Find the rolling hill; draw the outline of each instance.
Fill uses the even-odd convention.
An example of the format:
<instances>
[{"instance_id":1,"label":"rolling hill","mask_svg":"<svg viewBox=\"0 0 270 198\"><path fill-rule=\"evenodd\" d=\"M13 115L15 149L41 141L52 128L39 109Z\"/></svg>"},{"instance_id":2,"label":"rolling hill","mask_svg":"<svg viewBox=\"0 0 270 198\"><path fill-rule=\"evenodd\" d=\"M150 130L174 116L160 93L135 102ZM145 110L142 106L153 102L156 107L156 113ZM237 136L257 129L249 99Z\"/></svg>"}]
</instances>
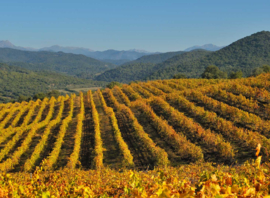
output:
<instances>
[{"instance_id":1,"label":"rolling hill","mask_svg":"<svg viewBox=\"0 0 270 198\"><path fill-rule=\"evenodd\" d=\"M136 80L142 80L167 79L171 78L178 73L183 73L188 77L199 78L207 66L212 65L218 66L221 70L229 73L233 71L242 71L245 76L249 76L255 68L266 64L270 65L270 32L266 31L262 31L241 39L217 51L213 52L202 50L195 50L188 52L177 52L177 55L170 53L145 56L114 69L109 70L100 75L95 78L96 80L117 81L127 83ZM176 55L171 57L171 55Z\"/></svg>"},{"instance_id":2,"label":"rolling hill","mask_svg":"<svg viewBox=\"0 0 270 198\"><path fill-rule=\"evenodd\" d=\"M160 69L188 61L195 60L212 52L201 50L195 50L190 52L172 52L160 54L145 56L141 58L113 69L109 70L105 72L100 75L96 76L95 80L100 80L109 82L112 81L116 81L126 83L133 81L140 80L144 80ZM162 61L165 60L163 63L158 63Z\"/></svg>"},{"instance_id":3,"label":"rolling hill","mask_svg":"<svg viewBox=\"0 0 270 198\"><path fill-rule=\"evenodd\" d=\"M76 95L45 98L40 100L17 103L0 104L0 155L1 197L63 197L229 197L259 197L269 197L270 169L269 159L270 143L269 137L270 99L270 73L253 78L231 80L225 79L182 79L160 80L136 83L94 92L90 91Z\"/></svg>"},{"instance_id":4,"label":"rolling hill","mask_svg":"<svg viewBox=\"0 0 270 198\"><path fill-rule=\"evenodd\" d=\"M90 80L77 78L77 77L68 76L66 75L48 71L42 71L36 72L32 71L19 67L11 66L1 63L0 64L0 102L7 102L12 99L17 100L19 95L32 96L37 93L42 92L47 92L53 89L60 89L71 88L75 86L78 87L89 87L104 86L107 84L104 82L98 82Z\"/></svg>"},{"instance_id":5,"label":"rolling hill","mask_svg":"<svg viewBox=\"0 0 270 198\"><path fill-rule=\"evenodd\" d=\"M229 72L234 71L242 71L245 76L249 76L255 68L263 65L264 64L270 64L270 31L262 31L241 39L218 51L209 54L199 59L183 62L174 62L172 66L168 66L167 64L163 64L158 71L157 71L146 79L167 79L180 72L185 74L189 77L196 78L200 77L206 67L210 65L216 65L223 71Z\"/></svg>"},{"instance_id":6,"label":"rolling hill","mask_svg":"<svg viewBox=\"0 0 270 198\"><path fill-rule=\"evenodd\" d=\"M106 63L83 55L78 55L69 53L57 52L51 52L39 51L41 52L19 50L8 48L0 48L0 62L8 63L8 64L22 67L30 70L37 71L44 70L57 72L79 77L84 78L93 78L96 74L101 73L107 70L117 67L116 65L110 63Z\"/></svg>"},{"instance_id":7,"label":"rolling hill","mask_svg":"<svg viewBox=\"0 0 270 198\"><path fill-rule=\"evenodd\" d=\"M174 52L170 52L162 53L147 55L141 57L133 61L126 63L126 64L137 63L153 63L155 64L160 63L170 58L179 54L186 53L183 51L178 51Z\"/></svg>"}]
</instances>

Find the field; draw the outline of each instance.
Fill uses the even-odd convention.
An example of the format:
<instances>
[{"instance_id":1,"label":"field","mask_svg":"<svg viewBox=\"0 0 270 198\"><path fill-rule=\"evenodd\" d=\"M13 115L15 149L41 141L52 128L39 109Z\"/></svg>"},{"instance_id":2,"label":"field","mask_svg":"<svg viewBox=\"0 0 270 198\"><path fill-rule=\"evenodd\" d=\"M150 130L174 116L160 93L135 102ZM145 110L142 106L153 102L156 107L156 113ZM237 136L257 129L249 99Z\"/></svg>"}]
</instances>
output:
<instances>
[{"instance_id":1,"label":"field","mask_svg":"<svg viewBox=\"0 0 270 198\"><path fill-rule=\"evenodd\" d=\"M195 79L161 80L130 84L94 92L90 91L76 95L19 103L0 104L0 169L2 173L0 195L8 192L11 188L7 181L13 181L17 193L24 193L20 189L20 183L29 182L32 188L23 187L29 190L37 189L37 193L43 193L54 192L48 187L44 188L47 180L51 186L54 180L59 185L59 181L69 189L65 193L77 192L75 187L67 186L67 181L72 183L71 178L63 179L66 172L77 177L76 183L79 193L89 191L89 196L101 196L102 192L111 196L120 196L119 191L124 196L135 196L134 188L140 197L158 197L158 189L162 197L170 197L175 189L175 197L186 192L186 197L192 196L200 191L202 198L208 186L214 196L213 185L218 189L215 193L222 194L222 187L233 185L236 180L231 181L232 173L238 176L239 188L232 190L225 189L227 194L245 192L247 198L254 194L258 197L268 194L269 170L270 128L270 74L265 74L254 78L246 78L234 80L213 80ZM203 176L205 182L209 181L209 185L204 188L196 186ZM34 187L31 181L40 182L44 187ZM241 177L247 178L246 184L241 183ZM139 185L143 185L145 195L143 196ZM264 163L265 169L260 169L260 161ZM241 176L241 170L246 171L248 175ZM32 178L28 178L29 173L34 173ZM149 180L149 188L146 188L146 181ZM125 183L121 178L125 180L135 184ZM151 185L155 190L150 190ZM155 188L155 177L157 183ZM248 164L243 163L249 160ZM262 193L258 194L261 189Z\"/></svg>"}]
</instances>

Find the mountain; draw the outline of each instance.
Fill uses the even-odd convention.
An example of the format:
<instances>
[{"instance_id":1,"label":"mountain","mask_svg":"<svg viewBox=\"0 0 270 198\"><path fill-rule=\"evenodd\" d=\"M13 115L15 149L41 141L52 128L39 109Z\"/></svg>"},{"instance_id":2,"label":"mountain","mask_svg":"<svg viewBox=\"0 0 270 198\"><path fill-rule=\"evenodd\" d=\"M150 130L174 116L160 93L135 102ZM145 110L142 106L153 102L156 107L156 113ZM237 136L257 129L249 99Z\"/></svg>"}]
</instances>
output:
<instances>
[{"instance_id":1,"label":"mountain","mask_svg":"<svg viewBox=\"0 0 270 198\"><path fill-rule=\"evenodd\" d=\"M190 47L184 50L185 51L191 51L197 49L202 49L210 51L217 51L221 49L222 48L224 47L217 46L212 44L206 44L202 46L197 45L192 47Z\"/></svg>"},{"instance_id":2,"label":"mountain","mask_svg":"<svg viewBox=\"0 0 270 198\"><path fill-rule=\"evenodd\" d=\"M7 102L11 99L18 99L18 95L31 96L37 93L41 92L45 93L53 89L62 89L75 87L86 87L91 88L89 87L105 86L106 82L98 82L90 80L73 77L53 72L47 71L42 71L36 72L25 69L20 67L10 66L6 64L0 63L0 102Z\"/></svg>"},{"instance_id":3,"label":"mountain","mask_svg":"<svg viewBox=\"0 0 270 198\"><path fill-rule=\"evenodd\" d=\"M159 54L146 56L140 58L134 61L125 64L114 69L109 70L105 72L100 75L96 76L95 80L100 80L109 82L114 81L122 82L123 83L127 83L131 81L142 80L147 79L147 77L151 75L161 68L168 66L168 67L172 65L176 60L182 62L194 60L203 56L211 52L203 50L195 50L191 52L181 52L183 51L176 52L172 52Z\"/></svg>"},{"instance_id":4,"label":"mountain","mask_svg":"<svg viewBox=\"0 0 270 198\"><path fill-rule=\"evenodd\" d=\"M131 61L127 59L111 60L113 59L103 59L102 61L114 64L119 66L127 63Z\"/></svg>"},{"instance_id":5,"label":"mountain","mask_svg":"<svg viewBox=\"0 0 270 198\"><path fill-rule=\"evenodd\" d=\"M4 41L0 41L0 48L14 48L15 47L11 42L7 40L2 40Z\"/></svg>"},{"instance_id":6,"label":"mountain","mask_svg":"<svg viewBox=\"0 0 270 198\"><path fill-rule=\"evenodd\" d=\"M102 51L97 51L89 53L88 56L89 56L96 59L101 60L109 59L112 60L124 60L122 59L130 60L134 60L139 58L145 55L153 54L152 52L148 52L139 50L131 50L123 51L125 50L120 51L111 49L110 50Z\"/></svg>"},{"instance_id":7,"label":"mountain","mask_svg":"<svg viewBox=\"0 0 270 198\"><path fill-rule=\"evenodd\" d=\"M116 65L110 63L106 63L83 55L78 55L69 53L57 52L51 52L41 51L37 52L31 51L25 51L8 48L0 48L0 62L7 63L11 65L18 66L31 70L46 70L58 72L63 73L74 76L85 78L93 78L97 74L101 73L109 69L117 67Z\"/></svg>"},{"instance_id":8,"label":"mountain","mask_svg":"<svg viewBox=\"0 0 270 198\"><path fill-rule=\"evenodd\" d=\"M245 37L215 52L213 52L205 56L198 59L184 62L173 61L173 64L169 67L165 64L163 65L167 67L161 68L156 72L148 77L147 79L160 79L171 78L177 73L185 73L188 77L197 78L201 75L207 66L211 65L215 65L223 71L225 71L229 73L233 71L242 71L245 76L249 76L255 68L266 64L270 65L270 31L262 31L249 36Z\"/></svg>"},{"instance_id":9,"label":"mountain","mask_svg":"<svg viewBox=\"0 0 270 198\"><path fill-rule=\"evenodd\" d=\"M85 48L71 47L64 47L56 45L49 47L42 48L38 50L40 51L44 51L59 52L72 53L77 54L81 54L100 60L134 60L140 57L145 55L152 54L152 52L146 52L148 51L134 49L130 50L124 50L120 51L111 49L110 50L100 51L96 51L89 49Z\"/></svg>"},{"instance_id":10,"label":"mountain","mask_svg":"<svg viewBox=\"0 0 270 198\"><path fill-rule=\"evenodd\" d=\"M22 47L13 45L10 41L6 40L2 40L1 42L0 40L0 48L9 48L21 50L34 51L36 51L36 49L32 48Z\"/></svg>"},{"instance_id":11,"label":"mountain","mask_svg":"<svg viewBox=\"0 0 270 198\"><path fill-rule=\"evenodd\" d=\"M202 58L206 57L208 55L212 54L213 52L205 50L199 49L197 50L195 50L181 54L175 56L161 63L156 65L153 69L153 73L146 77L147 80L157 79L161 79L172 78L176 73L180 73L179 72L176 68L182 67L181 66L181 65L199 60ZM170 77L167 76L168 71L170 73ZM199 76L202 73L198 73ZM192 71L195 72L197 71Z\"/></svg>"},{"instance_id":12,"label":"mountain","mask_svg":"<svg viewBox=\"0 0 270 198\"><path fill-rule=\"evenodd\" d=\"M186 52L183 51L178 51L174 52L160 53L157 54L147 55L146 55L139 58L138 59L128 63L126 64L135 63L153 63L155 64L160 63L176 55L181 54Z\"/></svg>"},{"instance_id":13,"label":"mountain","mask_svg":"<svg viewBox=\"0 0 270 198\"><path fill-rule=\"evenodd\" d=\"M52 45L54 46L41 48L40 47L39 51L46 51L57 52L61 52L77 54L81 54L86 55L91 52L93 52L95 51L87 48L73 47L64 47L57 45Z\"/></svg>"},{"instance_id":14,"label":"mountain","mask_svg":"<svg viewBox=\"0 0 270 198\"><path fill-rule=\"evenodd\" d=\"M63 52L67 53L80 54L96 59L118 65L128 62L149 54L154 54L151 52L146 52L148 51L134 49L130 50L124 50L120 51L111 49L110 50L100 51L96 51L85 48L67 47L63 47L56 45L53 46L44 48L41 48L39 51Z\"/></svg>"},{"instance_id":15,"label":"mountain","mask_svg":"<svg viewBox=\"0 0 270 198\"><path fill-rule=\"evenodd\" d=\"M138 63L134 62L136 63L125 64L114 69L110 70L107 71L95 77L95 80L100 81L104 81L108 82L115 81L123 83L128 83L131 81L141 80L152 74L155 64L153 63Z\"/></svg>"},{"instance_id":16,"label":"mountain","mask_svg":"<svg viewBox=\"0 0 270 198\"><path fill-rule=\"evenodd\" d=\"M11 43L11 42L7 40L4 40L0 41L0 48L8 48L21 50L28 51L43 51L56 52L60 52L78 54L84 55L92 58L118 65L137 59L145 55L153 54L157 54L152 52L148 52L144 50L135 49L127 50L120 50L122 51L112 49L103 51L95 51L91 49L79 47L65 47L57 45L54 45L50 47L45 47L38 49L23 47L16 46Z\"/></svg>"}]
</instances>

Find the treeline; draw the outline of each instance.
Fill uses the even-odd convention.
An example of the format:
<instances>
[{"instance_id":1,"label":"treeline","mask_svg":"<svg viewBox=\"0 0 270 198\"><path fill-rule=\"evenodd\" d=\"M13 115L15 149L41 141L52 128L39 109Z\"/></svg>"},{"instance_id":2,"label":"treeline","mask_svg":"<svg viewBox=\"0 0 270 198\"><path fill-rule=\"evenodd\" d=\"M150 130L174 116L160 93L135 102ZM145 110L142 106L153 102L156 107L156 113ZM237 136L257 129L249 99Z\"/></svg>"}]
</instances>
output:
<instances>
[{"instance_id":1,"label":"treeline","mask_svg":"<svg viewBox=\"0 0 270 198\"><path fill-rule=\"evenodd\" d=\"M75 87L79 87L83 88L84 87L88 88L93 87L105 87L106 82L100 82L68 76L53 72L45 71L36 72L25 69L20 67L10 66L6 64L0 63L0 102L8 102L11 100L17 100L19 96L29 96L33 97L36 93L46 93L52 90L57 89L62 89Z\"/></svg>"},{"instance_id":2,"label":"treeline","mask_svg":"<svg viewBox=\"0 0 270 198\"><path fill-rule=\"evenodd\" d=\"M223 79L227 78L232 79L242 78L243 76L243 72L241 71L231 72L230 71L229 76L227 72L221 71L218 67L214 65L209 65L202 74L201 77L207 79ZM250 77L252 76L254 77L259 75L263 73L269 73L270 71L270 66L268 65L263 65L263 66L255 68L252 72L250 76ZM187 76L186 75L182 73L179 73L175 75L172 77L175 79L187 78Z\"/></svg>"}]
</instances>

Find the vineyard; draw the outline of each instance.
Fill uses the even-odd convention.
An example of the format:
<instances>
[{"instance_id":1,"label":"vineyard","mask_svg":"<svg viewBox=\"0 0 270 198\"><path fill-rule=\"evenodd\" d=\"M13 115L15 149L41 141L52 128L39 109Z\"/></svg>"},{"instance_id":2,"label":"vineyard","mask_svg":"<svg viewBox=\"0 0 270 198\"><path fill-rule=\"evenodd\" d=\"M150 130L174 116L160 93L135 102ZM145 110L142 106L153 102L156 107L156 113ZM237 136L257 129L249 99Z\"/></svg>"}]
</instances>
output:
<instances>
[{"instance_id":1,"label":"vineyard","mask_svg":"<svg viewBox=\"0 0 270 198\"><path fill-rule=\"evenodd\" d=\"M163 189L159 194L166 193L166 189L175 189L171 186L166 186L166 181L172 185L179 185L177 193L186 193L186 197L195 193L194 182L186 180L178 183L168 176L170 173L186 179L188 173L190 178L195 178L197 173L206 170L214 171L219 178L214 178L208 175L206 179L217 185L220 178L231 185L228 167L237 167L247 172L246 161L254 162L255 169L250 163L249 171L257 170L261 163L269 162L270 142L270 74L264 74L254 78L246 78L234 80L214 80L196 79L162 80L134 83L120 87L116 86L112 89L99 90L95 92L90 91L74 95L27 102L0 104L0 170L2 174L1 185L8 185L3 181L8 181L11 173L17 178L16 182L20 183L25 176L34 173L34 177L26 180L39 181L39 171L44 171L48 174L58 173L59 182L62 168L72 176L77 169L82 186L90 178L101 186L102 180L96 181L95 177L84 178L84 174L100 174L94 170L100 170L107 178L106 182L113 179L111 174L133 181L135 177L143 183L147 178L154 186L154 179L135 171L149 172L160 179L157 189ZM99 193L91 191L89 187L77 190L84 193L88 190L91 195ZM0 196L7 192L0 187ZM260 152L261 157L255 156L256 150ZM190 167L184 172L179 171L184 167ZM163 179L159 171L166 173ZM125 191L123 186L121 193L132 193ZM118 194L111 189L112 196ZM54 180L54 176L50 174L49 179ZM224 171L215 167L223 166ZM119 181L119 187L125 185ZM184 187L191 189L186 192ZM269 184L260 183L261 186ZM24 189L17 192L23 193ZM254 192L260 191L256 188Z\"/></svg>"}]
</instances>

